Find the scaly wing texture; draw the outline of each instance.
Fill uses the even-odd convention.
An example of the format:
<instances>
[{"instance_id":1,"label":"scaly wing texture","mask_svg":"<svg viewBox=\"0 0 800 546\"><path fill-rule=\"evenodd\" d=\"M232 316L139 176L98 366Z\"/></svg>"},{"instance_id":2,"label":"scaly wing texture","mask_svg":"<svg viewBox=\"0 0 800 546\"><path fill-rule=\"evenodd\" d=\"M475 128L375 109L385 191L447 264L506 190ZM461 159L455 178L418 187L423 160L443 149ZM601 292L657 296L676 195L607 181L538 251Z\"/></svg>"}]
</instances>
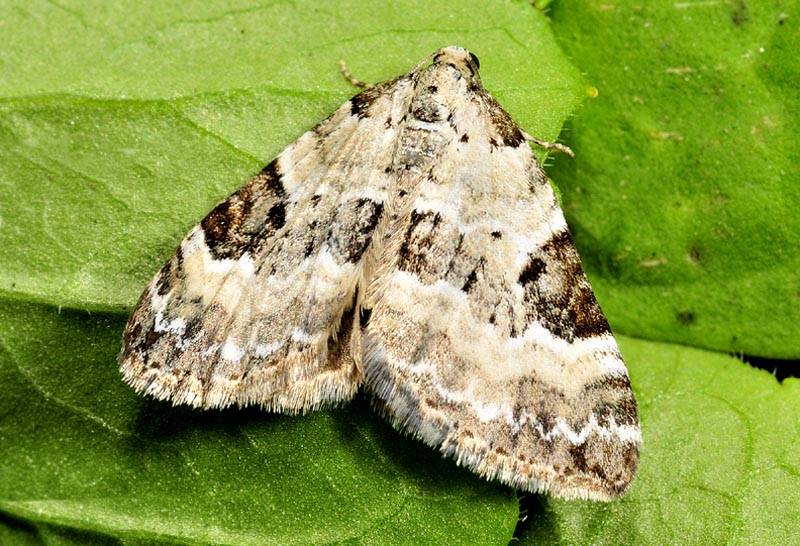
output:
<instances>
[{"instance_id":1,"label":"scaly wing texture","mask_svg":"<svg viewBox=\"0 0 800 546\"><path fill-rule=\"evenodd\" d=\"M364 381L395 425L414 434L484 476L532 491L549 491L558 496L608 500L625 493L636 469L640 439L636 405L618 348L587 281L557 202L519 127L481 86L476 56L452 46L432 55L432 64L357 95L287 149L250 182L217 206L188 236L142 296L126 328L120 364L125 377L136 389L176 402L205 407L258 404L275 411L297 412L348 399Z\"/></svg>"},{"instance_id":2,"label":"scaly wing texture","mask_svg":"<svg viewBox=\"0 0 800 546\"><path fill-rule=\"evenodd\" d=\"M405 144L394 160L399 182L385 207L396 219L380 250L379 265L368 285L365 307L370 317L364 333L365 384L382 402L383 409L395 425L437 447L481 475L532 491L548 491L560 497L608 500L625 493L637 467L640 438L636 405L618 348L586 278L558 203L522 132L491 96L483 90L477 72L477 59L461 49L447 48L417 75L408 118L398 138Z\"/></svg>"},{"instance_id":3,"label":"scaly wing texture","mask_svg":"<svg viewBox=\"0 0 800 546\"><path fill-rule=\"evenodd\" d=\"M409 78L385 82L356 96L290 146L241 189L219 204L193 229L141 297L127 325L119 361L123 376L135 389L165 399L201 407L257 404L276 411L299 412L352 397L363 380L359 363L361 341L353 327L357 314L358 287L364 273L364 256L383 213L383 200L392 181L387 173L395 155L396 129L387 121L408 109ZM364 112L365 103L370 105L372 116Z\"/></svg>"}]
</instances>

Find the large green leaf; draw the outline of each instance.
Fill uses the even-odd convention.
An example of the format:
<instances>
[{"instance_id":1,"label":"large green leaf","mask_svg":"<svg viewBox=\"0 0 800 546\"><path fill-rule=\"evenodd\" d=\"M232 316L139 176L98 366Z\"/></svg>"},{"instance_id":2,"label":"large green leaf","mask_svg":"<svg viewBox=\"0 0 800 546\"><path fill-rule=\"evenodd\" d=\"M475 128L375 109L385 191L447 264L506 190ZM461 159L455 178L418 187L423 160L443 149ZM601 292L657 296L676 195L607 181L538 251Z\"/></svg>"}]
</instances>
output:
<instances>
[{"instance_id":1,"label":"large green leaf","mask_svg":"<svg viewBox=\"0 0 800 546\"><path fill-rule=\"evenodd\" d=\"M725 1L656 2L575 0L555 3L551 13L555 34L566 51L599 89L599 96L585 105L570 123L569 142L578 156L571 162L559 157L550 173L562 188L568 220L599 298L615 329L627 334L650 339L674 341L724 351L787 359L800 357L800 143L797 137L800 128L800 4L795 0L777 2Z\"/></svg>"},{"instance_id":2,"label":"large green leaf","mask_svg":"<svg viewBox=\"0 0 800 546\"><path fill-rule=\"evenodd\" d=\"M358 77L372 82L396 76L439 47L456 43L481 55L483 82L529 132L554 139L566 117L586 94L586 85L555 44L544 17L524 3L472 2L445 4L392 3L364 9L361 2L204 5L148 2L136 6L20 3L9 10L3 24L13 29L0 56L0 187L0 333L0 540L15 543L74 544L178 542L195 544L448 543L505 544L511 536L518 516L517 498L510 489L487 483L392 429L360 399L342 409L289 418L257 411L196 412L142 399L121 382L114 362L128 308L193 223L294 139L356 91L340 75L336 63L343 57Z\"/></svg>"},{"instance_id":3,"label":"large green leaf","mask_svg":"<svg viewBox=\"0 0 800 546\"><path fill-rule=\"evenodd\" d=\"M800 356L800 224L796 212L800 206L797 85L800 78L798 3L586 1L554 2L550 14L557 39L600 91L569 123L569 143L578 155L571 161L559 157L550 172L562 188L566 214L596 291L614 327L638 338L681 342L717 350L796 359ZM797 542L800 513L800 383L795 379L778 384L769 374L751 369L723 354L622 338L622 345L640 406L644 440L640 471L629 495L611 506L567 503L538 498L529 503L530 518L520 533L522 544L784 544Z\"/></svg>"},{"instance_id":4,"label":"large green leaf","mask_svg":"<svg viewBox=\"0 0 800 546\"><path fill-rule=\"evenodd\" d=\"M517 520L517 502L511 490L485 483L383 423L362 398L343 408L296 418L249 411L195 412L136 397L120 380L114 363L126 311L190 226L226 194L354 92L335 67L342 57L359 78L374 82L405 72L419 59L442 45L462 44L481 56L483 82L529 133L553 140L564 119L587 94L586 86L556 46L545 20L527 2L475 2L363 3L140 3L136 6L6 2L0 65L0 389L0 544L266 544L506 543ZM645 441L640 471L629 495L614 504L555 501L543 496L525 497L527 516L517 531L522 544L787 544L796 539L800 502L799 381L783 383L724 354L641 340L682 341L711 349L794 358L800 353L798 186L798 3L585 1L547 2L557 39L600 92L571 122L567 140L579 156L549 169L563 190L565 211L601 302L615 328L642 339L620 339L640 406Z\"/></svg>"},{"instance_id":5,"label":"large green leaf","mask_svg":"<svg viewBox=\"0 0 800 546\"><path fill-rule=\"evenodd\" d=\"M47 524L82 532L77 543L102 541L104 537L170 540L195 544L301 544L340 543L391 544L448 543L453 536L472 536L481 544L504 544L512 533L519 508L513 491L484 482L420 443L406 439L381 420L361 398L342 409L289 418L257 410L201 412L142 399L120 381L114 362L125 317L120 314L95 314L55 309L44 304L0 303L0 384L4 385L0 406L0 511L36 525Z\"/></svg>"},{"instance_id":6,"label":"large green leaf","mask_svg":"<svg viewBox=\"0 0 800 546\"><path fill-rule=\"evenodd\" d=\"M790 378L781 385L767 372L750 368L737 359L703 350L621 337L620 344L627 361L639 403L644 441L639 472L629 493L621 501L609 504L557 501L539 496L530 503L528 520L520 527L520 544L546 544L643 545L681 544L782 545L796 542L800 514L800 380Z\"/></svg>"},{"instance_id":7,"label":"large green leaf","mask_svg":"<svg viewBox=\"0 0 800 546\"><path fill-rule=\"evenodd\" d=\"M0 245L4 258L0 272L0 291L38 300L77 307L108 310L131 304L191 225L298 136L356 92L338 71L338 60L346 59L352 72L367 81L381 81L408 71L424 56L447 44L467 46L482 57L484 83L528 132L543 138L555 138L564 120L586 93L581 78L557 47L542 15L524 4L499 2L432 3L423 9L415 2L385 4L365 11L360 2L338 2L321 5L277 3L261 6L244 3L223 7L157 2L139 3L137 8L109 5L97 10L61 9L50 3L16 9L6 25L20 30L12 37L0 88L0 189L7 198L0 205Z\"/></svg>"},{"instance_id":8,"label":"large green leaf","mask_svg":"<svg viewBox=\"0 0 800 546\"><path fill-rule=\"evenodd\" d=\"M102 543L104 539L171 540L193 544L376 543L505 543L516 521L517 501L507 489L486 484L427 448L396 433L360 399L343 409L292 418L253 411L196 412L138 398L118 378L112 363L124 316L56 310L46 305L7 303L0 306L0 383L4 388L0 411L0 510L13 518L3 532L8 536L56 535L67 544ZM800 380L788 380L781 387L769 373L748 368L736 359L701 350L621 338L640 404L645 439L641 469L629 495L615 504L557 501L537 496L519 533L522 544L717 544L786 544L794 534L800 513L800 425L794 417L800 412Z\"/></svg>"}]
</instances>

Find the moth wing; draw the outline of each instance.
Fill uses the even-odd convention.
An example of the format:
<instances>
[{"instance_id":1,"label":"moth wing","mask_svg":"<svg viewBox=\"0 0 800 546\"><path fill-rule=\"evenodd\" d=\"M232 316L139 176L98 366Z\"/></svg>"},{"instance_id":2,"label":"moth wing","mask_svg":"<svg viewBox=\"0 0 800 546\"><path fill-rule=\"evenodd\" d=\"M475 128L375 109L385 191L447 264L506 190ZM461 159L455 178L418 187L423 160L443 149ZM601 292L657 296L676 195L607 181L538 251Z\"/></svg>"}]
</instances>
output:
<instances>
[{"instance_id":1,"label":"moth wing","mask_svg":"<svg viewBox=\"0 0 800 546\"><path fill-rule=\"evenodd\" d=\"M389 181L385 169L392 161L393 148L372 146L376 131L391 140L394 129L383 125L403 100L407 81L401 78L377 86L359 94L287 148L258 175L214 208L189 234L143 294L126 327L119 362L124 378L137 390L159 398L206 408L257 404L276 411L299 412L352 397L362 382L360 341L352 339L364 255L382 213L385 188ZM358 152L369 147L371 155Z\"/></svg>"},{"instance_id":2,"label":"moth wing","mask_svg":"<svg viewBox=\"0 0 800 546\"><path fill-rule=\"evenodd\" d=\"M621 355L588 282L551 186L513 120L490 98L494 119L480 118L488 125L468 132L469 139L453 137L425 180L383 257L384 265L369 286L366 305L372 310L364 335L365 382L393 423L485 477L531 491L547 491L560 497L608 500L624 493L637 466L640 437L636 405Z\"/></svg>"}]
</instances>

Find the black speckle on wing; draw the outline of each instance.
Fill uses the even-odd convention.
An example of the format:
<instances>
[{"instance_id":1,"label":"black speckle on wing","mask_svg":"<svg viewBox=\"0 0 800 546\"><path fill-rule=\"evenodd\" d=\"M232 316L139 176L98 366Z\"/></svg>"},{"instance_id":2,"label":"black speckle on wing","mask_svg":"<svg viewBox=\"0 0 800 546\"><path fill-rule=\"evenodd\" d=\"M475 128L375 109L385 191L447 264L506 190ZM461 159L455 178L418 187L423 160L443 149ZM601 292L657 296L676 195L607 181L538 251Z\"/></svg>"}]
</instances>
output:
<instances>
[{"instance_id":1,"label":"black speckle on wing","mask_svg":"<svg viewBox=\"0 0 800 546\"><path fill-rule=\"evenodd\" d=\"M413 209L399 253L398 269L419 275L431 268L431 261L435 261L435 257L429 254L434 246L434 242L441 222L441 214L434 212L419 212Z\"/></svg>"},{"instance_id":2,"label":"black speckle on wing","mask_svg":"<svg viewBox=\"0 0 800 546\"><path fill-rule=\"evenodd\" d=\"M368 88L349 100L351 113L361 119L366 117L370 117L370 110L372 105L380 98L386 96L387 88L395 83L394 81L389 81Z\"/></svg>"},{"instance_id":3,"label":"black speckle on wing","mask_svg":"<svg viewBox=\"0 0 800 546\"><path fill-rule=\"evenodd\" d=\"M337 221L333 223L327 239L327 243L333 253L345 261L354 263L359 261L371 242L374 231L381 217L384 205L367 198L359 198L347 202L338 213Z\"/></svg>"},{"instance_id":4,"label":"black speckle on wing","mask_svg":"<svg viewBox=\"0 0 800 546\"><path fill-rule=\"evenodd\" d=\"M262 171L223 202L219 203L201 222L205 241L212 256L216 259L237 259L261 239L268 238L284 226L286 219L286 211L284 202L285 192L275 160L265 167Z\"/></svg>"},{"instance_id":5,"label":"black speckle on wing","mask_svg":"<svg viewBox=\"0 0 800 546\"><path fill-rule=\"evenodd\" d=\"M508 113L502 108L492 96L487 93L482 94L484 102L488 110L488 115L497 134L500 138L501 142L494 141L495 146L507 146L515 148L520 146L525 140L524 134Z\"/></svg>"},{"instance_id":6,"label":"black speckle on wing","mask_svg":"<svg viewBox=\"0 0 800 546\"><path fill-rule=\"evenodd\" d=\"M609 325L600 308L583 270L569 231L565 230L555 233L546 244L530 255L529 261L520 273L518 282L525 290L524 303L528 322L537 321L558 337L571 341L576 338L584 338L601 335L610 332Z\"/></svg>"}]
</instances>

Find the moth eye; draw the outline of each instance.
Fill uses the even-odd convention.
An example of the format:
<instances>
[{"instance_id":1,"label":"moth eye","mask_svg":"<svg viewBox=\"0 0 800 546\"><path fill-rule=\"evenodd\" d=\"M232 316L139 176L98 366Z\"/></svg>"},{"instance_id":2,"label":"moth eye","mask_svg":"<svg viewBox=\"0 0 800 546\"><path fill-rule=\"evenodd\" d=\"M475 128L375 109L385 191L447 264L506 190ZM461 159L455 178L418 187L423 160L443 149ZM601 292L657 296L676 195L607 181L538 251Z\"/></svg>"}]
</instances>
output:
<instances>
[{"instance_id":1,"label":"moth eye","mask_svg":"<svg viewBox=\"0 0 800 546\"><path fill-rule=\"evenodd\" d=\"M474 54L470 52L470 56L474 64L476 69L480 69L480 62L477 56Z\"/></svg>"}]
</instances>

